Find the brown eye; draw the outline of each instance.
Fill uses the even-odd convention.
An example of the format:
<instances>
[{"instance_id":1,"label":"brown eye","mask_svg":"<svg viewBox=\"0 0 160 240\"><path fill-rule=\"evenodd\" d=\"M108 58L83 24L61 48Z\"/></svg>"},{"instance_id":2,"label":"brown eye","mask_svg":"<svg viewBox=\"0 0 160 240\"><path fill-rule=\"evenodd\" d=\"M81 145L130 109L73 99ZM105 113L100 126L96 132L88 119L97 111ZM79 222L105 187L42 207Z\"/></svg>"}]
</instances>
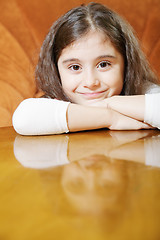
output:
<instances>
[{"instance_id":1,"label":"brown eye","mask_svg":"<svg viewBox=\"0 0 160 240\"><path fill-rule=\"evenodd\" d=\"M68 68L74 71L79 71L80 70L80 66L78 65L72 65Z\"/></svg>"},{"instance_id":2,"label":"brown eye","mask_svg":"<svg viewBox=\"0 0 160 240\"><path fill-rule=\"evenodd\" d=\"M110 67L111 65L112 64L106 61L103 61L98 64L98 68L102 68L101 69Z\"/></svg>"}]
</instances>

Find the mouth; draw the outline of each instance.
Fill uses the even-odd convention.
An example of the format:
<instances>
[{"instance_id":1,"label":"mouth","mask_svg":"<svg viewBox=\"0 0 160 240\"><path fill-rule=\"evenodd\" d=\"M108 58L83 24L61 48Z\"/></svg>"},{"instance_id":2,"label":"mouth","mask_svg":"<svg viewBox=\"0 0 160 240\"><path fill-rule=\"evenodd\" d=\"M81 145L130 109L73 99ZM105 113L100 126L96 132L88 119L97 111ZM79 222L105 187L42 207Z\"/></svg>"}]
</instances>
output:
<instances>
[{"instance_id":1,"label":"mouth","mask_svg":"<svg viewBox=\"0 0 160 240\"><path fill-rule=\"evenodd\" d=\"M107 90L103 90L105 91L91 92L79 92L77 93L83 96L88 99L93 99L101 97L104 93L106 93Z\"/></svg>"}]
</instances>

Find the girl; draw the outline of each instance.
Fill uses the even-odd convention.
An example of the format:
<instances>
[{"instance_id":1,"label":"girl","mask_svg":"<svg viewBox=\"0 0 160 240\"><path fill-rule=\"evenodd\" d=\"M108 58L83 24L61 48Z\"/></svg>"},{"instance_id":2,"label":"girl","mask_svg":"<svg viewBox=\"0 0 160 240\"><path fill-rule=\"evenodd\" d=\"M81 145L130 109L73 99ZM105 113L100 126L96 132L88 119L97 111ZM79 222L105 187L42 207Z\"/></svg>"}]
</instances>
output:
<instances>
[{"instance_id":1,"label":"girl","mask_svg":"<svg viewBox=\"0 0 160 240\"><path fill-rule=\"evenodd\" d=\"M45 94L44 98L34 99L26 99L17 108L13 116L13 125L16 131L21 134L26 135L57 134L71 131L77 131L103 128L107 128L117 130L140 129L145 128L160 127L160 117L157 111L160 88L158 84L158 80L151 70L142 52L130 26L119 16L113 11L98 3L91 3L86 6L82 6L72 9L54 23L45 39L40 52L39 61L36 70L36 79L38 86Z\"/></svg>"}]
</instances>

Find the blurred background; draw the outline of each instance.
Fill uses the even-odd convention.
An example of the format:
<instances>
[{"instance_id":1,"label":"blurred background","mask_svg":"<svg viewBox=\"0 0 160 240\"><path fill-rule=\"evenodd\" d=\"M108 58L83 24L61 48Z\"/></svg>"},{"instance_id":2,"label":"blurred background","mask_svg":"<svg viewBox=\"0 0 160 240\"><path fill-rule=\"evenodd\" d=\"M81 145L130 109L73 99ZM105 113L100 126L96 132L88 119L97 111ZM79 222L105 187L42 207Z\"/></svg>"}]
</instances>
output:
<instances>
[{"instance_id":1,"label":"blurred background","mask_svg":"<svg viewBox=\"0 0 160 240\"><path fill-rule=\"evenodd\" d=\"M29 0L25 1L19 0L0 0L0 80L0 127L11 126L12 124L12 115L15 109L22 100L26 98L38 96L34 78L34 71L37 61L39 52L41 45L53 22L67 11L70 9L83 3L88 3L91 1L79 0ZM100 0L99 2L111 8L117 12L122 16L131 24L140 40L142 48L144 51L151 65L155 70L160 78L160 57L160 5L160 0Z\"/></svg>"}]
</instances>

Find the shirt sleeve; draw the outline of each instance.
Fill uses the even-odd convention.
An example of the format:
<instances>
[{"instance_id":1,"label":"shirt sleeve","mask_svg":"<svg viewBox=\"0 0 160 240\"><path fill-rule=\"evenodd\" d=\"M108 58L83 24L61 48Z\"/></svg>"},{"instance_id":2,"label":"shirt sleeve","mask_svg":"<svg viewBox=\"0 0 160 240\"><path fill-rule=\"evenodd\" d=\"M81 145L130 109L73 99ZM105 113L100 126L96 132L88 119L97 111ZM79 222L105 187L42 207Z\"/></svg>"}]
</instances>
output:
<instances>
[{"instance_id":1,"label":"shirt sleeve","mask_svg":"<svg viewBox=\"0 0 160 240\"><path fill-rule=\"evenodd\" d=\"M146 94L145 97L145 110L144 121L152 126L160 129L160 93L157 93L153 94Z\"/></svg>"},{"instance_id":2,"label":"shirt sleeve","mask_svg":"<svg viewBox=\"0 0 160 240\"><path fill-rule=\"evenodd\" d=\"M16 132L22 135L42 135L55 134L66 133L70 130L68 130L67 122L67 118L66 116L69 103L64 101L54 99L40 98L32 98L22 101L15 111L13 115L12 120L13 126Z\"/></svg>"}]
</instances>

